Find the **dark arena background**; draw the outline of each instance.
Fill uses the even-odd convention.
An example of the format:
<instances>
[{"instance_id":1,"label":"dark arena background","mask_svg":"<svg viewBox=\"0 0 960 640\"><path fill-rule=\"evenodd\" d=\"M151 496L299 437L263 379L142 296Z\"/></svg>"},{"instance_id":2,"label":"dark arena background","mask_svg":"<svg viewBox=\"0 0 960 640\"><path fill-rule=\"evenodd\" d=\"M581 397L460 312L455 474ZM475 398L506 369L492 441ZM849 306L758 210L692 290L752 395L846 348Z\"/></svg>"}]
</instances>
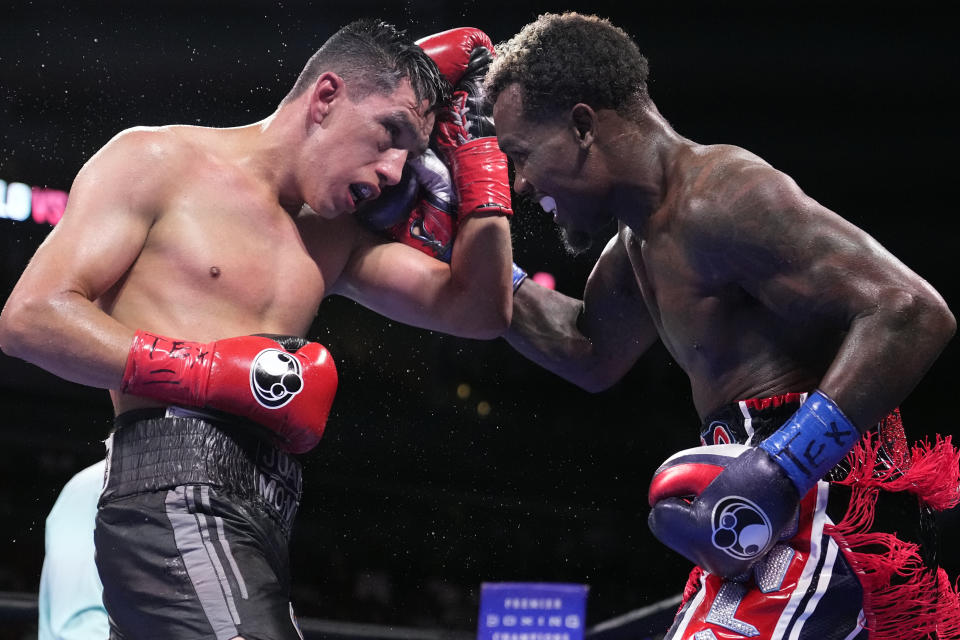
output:
<instances>
[{"instance_id":1,"label":"dark arena background","mask_svg":"<svg viewBox=\"0 0 960 640\"><path fill-rule=\"evenodd\" d=\"M502 42L543 11L575 10L604 15L633 35L651 64L651 95L678 133L702 143L729 143L747 147L795 178L808 194L863 228L929 281L960 311L956 223L957 78L957 24L944 5L916 1L891 12L874 3L794 2L444 2L439 0L320 2L299 1L15 2L0 14L0 194L0 296L5 299L55 216L57 191L67 191L83 162L116 133L131 126L179 123L226 127L258 121L271 113L313 51L336 29L356 17L382 16L418 37L457 26L476 26ZM528 362L502 341L467 341L400 326L341 298L330 298L320 308L311 335L329 347L339 366L340 387L324 440L303 458L305 494L292 544L295 608L315 637L341 637L322 621L335 621L361 637L469 637L475 632L481 582L569 582L589 585L587 621L590 628L679 594L690 564L655 541L646 527L646 488L653 469L671 452L697 444L697 421L685 377L658 345L614 389L589 395ZM0 600L0 638L31 638L37 631L32 607L43 557L44 519L65 481L101 456L112 413L106 392L64 382L20 360L0 355ZM575 259L561 251L551 220L534 203L517 200L512 224L516 262L528 270L554 273L559 291L578 296L599 249ZM955 340L901 408L910 437L955 433L959 343ZM960 566L958 513L943 516L942 560L955 580ZM46 204L25 215L22 185L50 190Z\"/></svg>"}]
</instances>

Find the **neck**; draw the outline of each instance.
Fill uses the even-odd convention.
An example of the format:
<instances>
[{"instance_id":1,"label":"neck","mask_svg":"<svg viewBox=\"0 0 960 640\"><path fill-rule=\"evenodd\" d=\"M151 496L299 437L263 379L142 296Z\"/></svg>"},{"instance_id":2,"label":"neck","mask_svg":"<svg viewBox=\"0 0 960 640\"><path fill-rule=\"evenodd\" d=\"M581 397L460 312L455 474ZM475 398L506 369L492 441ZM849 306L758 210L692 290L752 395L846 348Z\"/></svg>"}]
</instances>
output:
<instances>
[{"instance_id":1,"label":"neck","mask_svg":"<svg viewBox=\"0 0 960 640\"><path fill-rule=\"evenodd\" d=\"M611 163L612 185L609 206L619 220L634 229L642 228L653 212L660 208L666 195L668 173L677 151L689 142L676 133L651 102L637 121L621 119L621 132L613 137L608 146L610 157L617 159Z\"/></svg>"},{"instance_id":2,"label":"neck","mask_svg":"<svg viewBox=\"0 0 960 640\"><path fill-rule=\"evenodd\" d=\"M263 120L238 129L240 136L236 147L239 157L239 162L248 168L250 172L259 177L267 187L276 194L277 201L293 215L300 211L304 203L295 171L295 150L299 148L303 130L302 123L294 122L293 114L297 113L291 104L281 106L272 114Z\"/></svg>"}]
</instances>

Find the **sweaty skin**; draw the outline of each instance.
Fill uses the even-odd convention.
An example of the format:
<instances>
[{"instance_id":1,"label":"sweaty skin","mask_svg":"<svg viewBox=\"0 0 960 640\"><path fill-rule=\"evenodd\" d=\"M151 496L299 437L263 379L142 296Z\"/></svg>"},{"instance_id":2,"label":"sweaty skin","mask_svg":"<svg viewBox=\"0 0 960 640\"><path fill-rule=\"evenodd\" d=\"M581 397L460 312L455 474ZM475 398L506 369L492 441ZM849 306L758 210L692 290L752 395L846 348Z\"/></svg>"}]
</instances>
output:
<instances>
[{"instance_id":1,"label":"sweaty skin","mask_svg":"<svg viewBox=\"0 0 960 640\"><path fill-rule=\"evenodd\" d=\"M351 101L348 87L337 74L324 73L312 88L261 122L228 130L182 126L131 129L116 136L82 168L73 186L66 214L37 252L7 302L0 320L0 343L5 353L26 359L67 380L110 390L116 412L159 403L117 393L135 329L143 329L178 339L206 341L261 332L305 336L325 295L342 294L401 322L463 336L492 337L502 333L510 314L510 233L505 218L472 216L461 225L451 264L442 263L400 243L384 243L362 229L351 215L357 207L350 185L363 185L369 198L398 181L406 158L425 149L434 118L404 79L394 92Z\"/></svg>"},{"instance_id":2,"label":"sweaty skin","mask_svg":"<svg viewBox=\"0 0 960 640\"><path fill-rule=\"evenodd\" d=\"M507 340L527 357L588 390L603 390L620 379L655 340L660 339L688 376L699 416L739 399L821 388L862 431L875 423L901 401L917 383L955 331L955 320L938 292L864 232L804 194L793 180L755 155L735 146L702 146L678 135L650 102L634 120L580 103L558 118L540 123L523 116L521 93L515 83L500 93L494 111L500 145L514 163L516 192L540 201L547 195L557 203L555 219L574 248L614 218L619 230L606 246L587 281L582 301L525 281L516 294Z\"/></svg>"}]
</instances>

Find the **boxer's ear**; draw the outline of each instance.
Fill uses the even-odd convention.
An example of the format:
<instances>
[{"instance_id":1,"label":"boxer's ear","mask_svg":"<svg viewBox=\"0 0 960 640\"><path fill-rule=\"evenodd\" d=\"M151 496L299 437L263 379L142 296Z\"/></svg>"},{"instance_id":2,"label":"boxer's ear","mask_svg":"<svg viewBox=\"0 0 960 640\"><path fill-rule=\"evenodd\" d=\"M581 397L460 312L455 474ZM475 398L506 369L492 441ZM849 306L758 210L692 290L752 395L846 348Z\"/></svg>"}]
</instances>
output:
<instances>
[{"instance_id":1,"label":"boxer's ear","mask_svg":"<svg viewBox=\"0 0 960 640\"><path fill-rule=\"evenodd\" d=\"M590 106L583 103L578 103L571 109L571 116L572 130L576 138L578 144L583 151L592 145L596 136L597 118L597 114Z\"/></svg>"},{"instance_id":2,"label":"boxer's ear","mask_svg":"<svg viewBox=\"0 0 960 640\"><path fill-rule=\"evenodd\" d=\"M318 123L323 121L329 111L331 104L339 97L345 93L345 86L344 81L338 74L331 72L325 72L319 75L315 82L311 92L310 105L310 113L313 120Z\"/></svg>"}]
</instances>

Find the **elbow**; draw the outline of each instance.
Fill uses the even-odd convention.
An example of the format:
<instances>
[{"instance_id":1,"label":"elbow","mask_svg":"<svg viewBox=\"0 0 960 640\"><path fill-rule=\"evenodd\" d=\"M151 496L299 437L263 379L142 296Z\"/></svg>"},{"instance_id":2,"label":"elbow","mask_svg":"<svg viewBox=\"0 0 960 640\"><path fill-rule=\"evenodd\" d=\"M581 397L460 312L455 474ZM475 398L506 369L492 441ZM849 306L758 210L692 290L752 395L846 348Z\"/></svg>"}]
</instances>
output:
<instances>
[{"instance_id":1,"label":"elbow","mask_svg":"<svg viewBox=\"0 0 960 640\"><path fill-rule=\"evenodd\" d=\"M918 315L920 319L919 323L942 348L951 340L955 333L957 326L956 319L944 300L938 294L930 294L917 297L918 302L914 303L919 307Z\"/></svg>"},{"instance_id":2,"label":"elbow","mask_svg":"<svg viewBox=\"0 0 960 640\"><path fill-rule=\"evenodd\" d=\"M470 314L465 320L469 330L469 337L487 340L502 337L509 329L512 317L512 301L508 298L505 303L495 304L490 305L481 313Z\"/></svg>"},{"instance_id":3,"label":"elbow","mask_svg":"<svg viewBox=\"0 0 960 640\"><path fill-rule=\"evenodd\" d=\"M56 318L66 312L61 298L55 298L42 291L32 292L25 290L15 291L8 299L0 314L0 349L6 355L32 362L39 351L47 347L51 343L50 327L57 322Z\"/></svg>"},{"instance_id":4,"label":"elbow","mask_svg":"<svg viewBox=\"0 0 960 640\"><path fill-rule=\"evenodd\" d=\"M908 332L912 335L924 335L930 345L938 351L945 347L955 334L957 326L955 317L941 296L931 289L927 288L910 292L900 291L888 296L888 307L893 325L903 332Z\"/></svg>"},{"instance_id":5,"label":"elbow","mask_svg":"<svg viewBox=\"0 0 960 640\"><path fill-rule=\"evenodd\" d=\"M577 366L569 368L564 376L584 391L595 394L609 390L622 379L623 373L606 362L595 357L588 360L577 360Z\"/></svg>"},{"instance_id":6,"label":"elbow","mask_svg":"<svg viewBox=\"0 0 960 640\"><path fill-rule=\"evenodd\" d=\"M952 339L956 332L957 326L956 318L944 301L941 299L933 311L935 318L931 323L935 328L937 335L939 335L944 346Z\"/></svg>"},{"instance_id":7,"label":"elbow","mask_svg":"<svg viewBox=\"0 0 960 640\"><path fill-rule=\"evenodd\" d=\"M24 354L29 343L29 328L33 325L29 320L29 313L26 306L10 299L0 313L0 351L11 357L24 358Z\"/></svg>"},{"instance_id":8,"label":"elbow","mask_svg":"<svg viewBox=\"0 0 960 640\"><path fill-rule=\"evenodd\" d=\"M513 305L512 288L492 293L485 291L481 292L465 287L458 295L450 298L448 308L449 312L448 323L452 328L449 332L462 337L487 340L494 339L504 336L508 330L512 321Z\"/></svg>"},{"instance_id":9,"label":"elbow","mask_svg":"<svg viewBox=\"0 0 960 640\"><path fill-rule=\"evenodd\" d=\"M583 377L573 381L576 385L585 391L595 394L603 392L611 388L618 380L613 378L592 375Z\"/></svg>"}]
</instances>

